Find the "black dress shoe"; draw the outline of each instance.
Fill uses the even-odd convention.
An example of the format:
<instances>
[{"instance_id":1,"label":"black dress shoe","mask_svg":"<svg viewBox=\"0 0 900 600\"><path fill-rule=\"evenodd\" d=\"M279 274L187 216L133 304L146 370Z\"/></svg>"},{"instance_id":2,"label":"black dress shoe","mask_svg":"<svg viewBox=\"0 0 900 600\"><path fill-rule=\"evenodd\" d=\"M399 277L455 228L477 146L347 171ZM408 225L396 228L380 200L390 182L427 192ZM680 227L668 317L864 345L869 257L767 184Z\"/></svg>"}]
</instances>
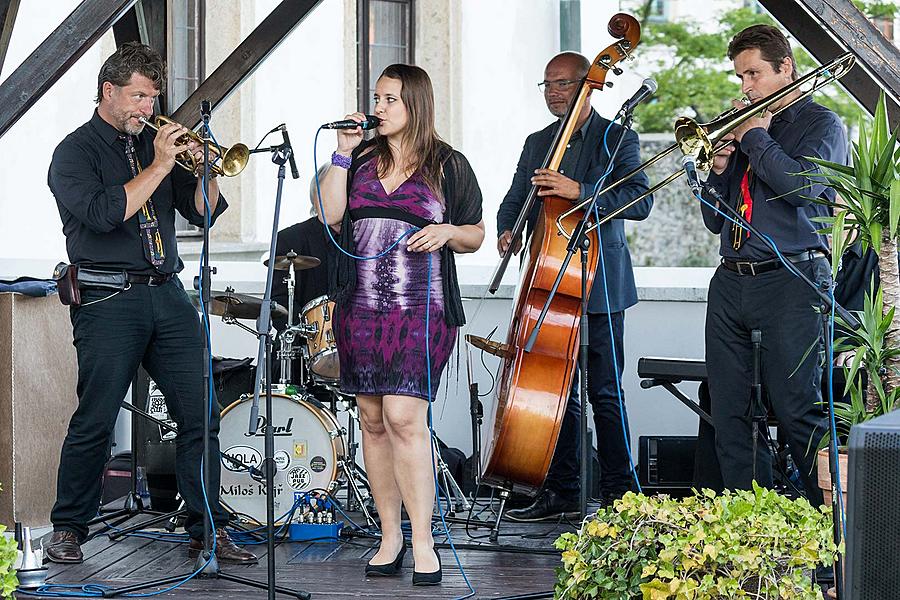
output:
<instances>
[{"instance_id":1,"label":"black dress shoe","mask_svg":"<svg viewBox=\"0 0 900 600\"><path fill-rule=\"evenodd\" d=\"M436 548L434 551L438 561L438 567L437 571L425 573L414 571L412 582L414 586L431 586L439 584L442 579L442 569L440 556Z\"/></svg>"},{"instance_id":2,"label":"black dress shoe","mask_svg":"<svg viewBox=\"0 0 900 600\"><path fill-rule=\"evenodd\" d=\"M580 509L578 501L574 499L568 499L551 489L544 489L537 495L531 505L524 508L508 510L505 514L508 519L521 522L540 521L551 519L557 519L564 516L576 519L580 513Z\"/></svg>"},{"instance_id":3,"label":"black dress shoe","mask_svg":"<svg viewBox=\"0 0 900 600\"><path fill-rule=\"evenodd\" d=\"M386 577L397 575L400 571L406 550L405 542L404 543L394 560L390 563L375 565L368 563L365 568L365 572L366 576Z\"/></svg>"},{"instance_id":4,"label":"black dress shoe","mask_svg":"<svg viewBox=\"0 0 900 600\"><path fill-rule=\"evenodd\" d=\"M259 560L254 554L236 545L230 537L225 529L220 527L216 529L215 556L220 563L241 564L256 564ZM188 553L191 558L198 556L203 549L204 545L202 540L191 539Z\"/></svg>"},{"instance_id":5,"label":"black dress shoe","mask_svg":"<svg viewBox=\"0 0 900 600\"><path fill-rule=\"evenodd\" d=\"M71 564L79 564L83 562L83 554L79 544L77 535L72 531L54 531L50 540L44 549L49 560L56 563Z\"/></svg>"}]
</instances>

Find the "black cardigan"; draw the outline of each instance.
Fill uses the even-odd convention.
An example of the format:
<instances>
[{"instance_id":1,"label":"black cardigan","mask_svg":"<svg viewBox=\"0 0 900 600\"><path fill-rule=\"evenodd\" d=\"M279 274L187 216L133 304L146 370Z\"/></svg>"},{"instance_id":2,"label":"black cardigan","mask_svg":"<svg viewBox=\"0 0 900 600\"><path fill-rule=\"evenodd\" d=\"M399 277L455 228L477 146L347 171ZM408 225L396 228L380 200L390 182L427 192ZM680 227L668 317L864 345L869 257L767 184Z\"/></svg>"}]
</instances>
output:
<instances>
[{"instance_id":1,"label":"black cardigan","mask_svg":"<svg viewBox=\"0 0 900 600\"><path fill-rule=\"evenodd\" d=\"M443 143L439 150L443 167L442 192L446 202L445 221L454 225L474 225L482 221L482 194L473 170L463 154ZM440 251L445 321L450 326L462 326L466 321L460 293L453 251L446 245ZM329 261L329 297L339 305L347 301L355 290L357 279L355 260L329 245L332 260ZM348 199L355 174L361 165L374 157L374 152L363 152L374 143L366 140L354 150L348 176L347 191ZM340 246L349 252L355 253L355 246L353 242L351 217L349 209L343 216L339 238Z\"/></svg>"}]
</instances>

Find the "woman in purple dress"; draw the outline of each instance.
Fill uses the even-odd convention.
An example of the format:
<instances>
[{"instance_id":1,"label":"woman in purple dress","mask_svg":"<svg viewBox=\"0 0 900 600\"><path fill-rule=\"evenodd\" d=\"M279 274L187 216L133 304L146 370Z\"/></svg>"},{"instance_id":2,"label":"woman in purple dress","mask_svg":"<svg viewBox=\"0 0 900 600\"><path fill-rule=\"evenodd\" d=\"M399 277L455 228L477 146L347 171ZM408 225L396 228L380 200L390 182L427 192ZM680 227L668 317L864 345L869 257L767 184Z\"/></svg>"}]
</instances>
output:
<instances>
[{"instance_id":1,"label":"woman in purple dress","mask_svg":"<svg viewBox=\"0 0 900 600\"><path fill-rule=\"evenodd\" d=\"M381 546L366 567L366 575L393 575L399 573L406 547L401 528L401 504L405 507L411 523L414 564L413 585L435 584L441 580L440 560L434 550L431 526L435 494L430 433L427 426L428 402L434 397L464 318L453 254L477 251L484 238L480 188L465 157L440 140L435 132L433 90L428 74L417 66L390 65L376 82L374 113L382 120L373 139L364 142L361 128L339 131L331 168L321 182L324 218L329 225L340 226L341 248L358 257L379 257L371 260L354 259L341 252L332 263L330 294L336 305L334 331L340 362L342 392L355 394L360 411L365 463L382 528ZM354 113L345 117L363 123L366 115Z\"/></svg>"}]
</instances>

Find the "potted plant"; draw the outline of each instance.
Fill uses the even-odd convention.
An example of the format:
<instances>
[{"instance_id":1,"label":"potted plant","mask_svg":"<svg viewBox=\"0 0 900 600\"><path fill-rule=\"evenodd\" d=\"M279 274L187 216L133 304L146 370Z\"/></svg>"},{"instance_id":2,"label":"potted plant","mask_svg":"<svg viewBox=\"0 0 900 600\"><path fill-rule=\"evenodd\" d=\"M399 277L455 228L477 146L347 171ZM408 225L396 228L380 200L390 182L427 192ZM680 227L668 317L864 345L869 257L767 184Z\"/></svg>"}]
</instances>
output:
<instances>
[{"instance_id":1,"label":"potted plant","mask_svg":"<svg viewBox=\"0 0 900 600\"><path fill-rule=\"evenodd\" d=\"M900 272L898 268L897 240L900 227L900 146L897 132L890 133L884 95L882 93L871 125L860 117L858 141L853 144L851 166L814 159L809 159L818 166L824 183L836 191L838 200L830 203L836 215L817 220L828 224L832 240L832 271L837 275L841 257L852 241L859 241L863 253L871 250L877 254L881 285L871 287L862 310L856 312L862 324L855 332L838 318L842 333L835 341L835 353L850 352L853 359L844 367L846 382L844 390L835 390L835 396L848 394L850 403L835 403L835 416L839 440L846 439L851 427L897 408L900 395L900 316L896 311L900 296ZM820 484L830 497L831 482L824 450L820 450L819 471ZM846 459L844 455L841 487L846 491ZM831 438L828 432L819 447L826 448Z\"/></svg>"},{"instance_id":2,"label":"potted plant","mask_svg":"<svg viewBox=\"0 0 900 600\"><path fill-rule=\"evenodd\" d=\"M562 567L557 568L556 599L629 599L660 600L671 599L714 600L741 596L820 600L819 587L811 581L810 573L818 565L831 563L835 556L830 517L825 509L812 507L805 499L792 500L754 484L753 490L727 491L719 495L709 489L682 499L630 493L585 521L577 533L564 533L555 543L562 552Z\"/></svg>"},{"instance_id":3,"label":"potted plant","mask_svg":"<svg viewBox=\"0 0 900 600\"><path fill-rule=\"evenodd\" d=\"M17 557L17 546L15 540L5 535L6 527L0 524L0 598L11 598L18 585L18 583L13 565ZM2 491L2 486L0 486L0 491Z\"/></svg>"}]
</instances>

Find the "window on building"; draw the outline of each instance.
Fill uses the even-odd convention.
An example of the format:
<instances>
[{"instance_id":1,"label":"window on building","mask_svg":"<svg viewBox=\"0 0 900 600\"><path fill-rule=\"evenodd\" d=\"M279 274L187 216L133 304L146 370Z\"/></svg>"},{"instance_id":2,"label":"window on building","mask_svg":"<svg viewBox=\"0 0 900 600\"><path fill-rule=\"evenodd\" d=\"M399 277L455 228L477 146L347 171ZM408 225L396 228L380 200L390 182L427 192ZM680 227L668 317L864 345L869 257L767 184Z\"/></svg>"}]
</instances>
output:
<instances>
[{"instance_id":1,"label":"window on building","mask_svg":"<svg viewBox=\"0 0 900 600\"><path fill-rule=\"evenodd\" d=\"M651 0L648 15L648 20L652 22L664 22L669 20L670 0Z\"/></svg>"},{"instance_id":2,"label":"window on building","mask_svg":"<svg viewBox=\"0 0 900 600\"><path fill-rule=\"evenodd\" d=\"M168 69L167 102L172 112L184 103L204 78L205 33L204 28L205 17L204 0L167 0L167 59ZM176 213L176 231L179 236L194 236L203 234L200 229L192 225L180 215Z\"/></svg>"},{"instance_id":3,"label":"window on building","mask_svg":"<svg viewBox=\"0 0 900 600\"><path fill-rule=\"evenodd\" d=\"M377 78L388 65L396 63L412 63L414 56L413 42L414 38L413 26L414 16L413 0L358 0L357 9L358 42L357 46L358 80L358 105L367 113L371 113L374 105L373 94Z\"/></svg>"}]
</instances>

